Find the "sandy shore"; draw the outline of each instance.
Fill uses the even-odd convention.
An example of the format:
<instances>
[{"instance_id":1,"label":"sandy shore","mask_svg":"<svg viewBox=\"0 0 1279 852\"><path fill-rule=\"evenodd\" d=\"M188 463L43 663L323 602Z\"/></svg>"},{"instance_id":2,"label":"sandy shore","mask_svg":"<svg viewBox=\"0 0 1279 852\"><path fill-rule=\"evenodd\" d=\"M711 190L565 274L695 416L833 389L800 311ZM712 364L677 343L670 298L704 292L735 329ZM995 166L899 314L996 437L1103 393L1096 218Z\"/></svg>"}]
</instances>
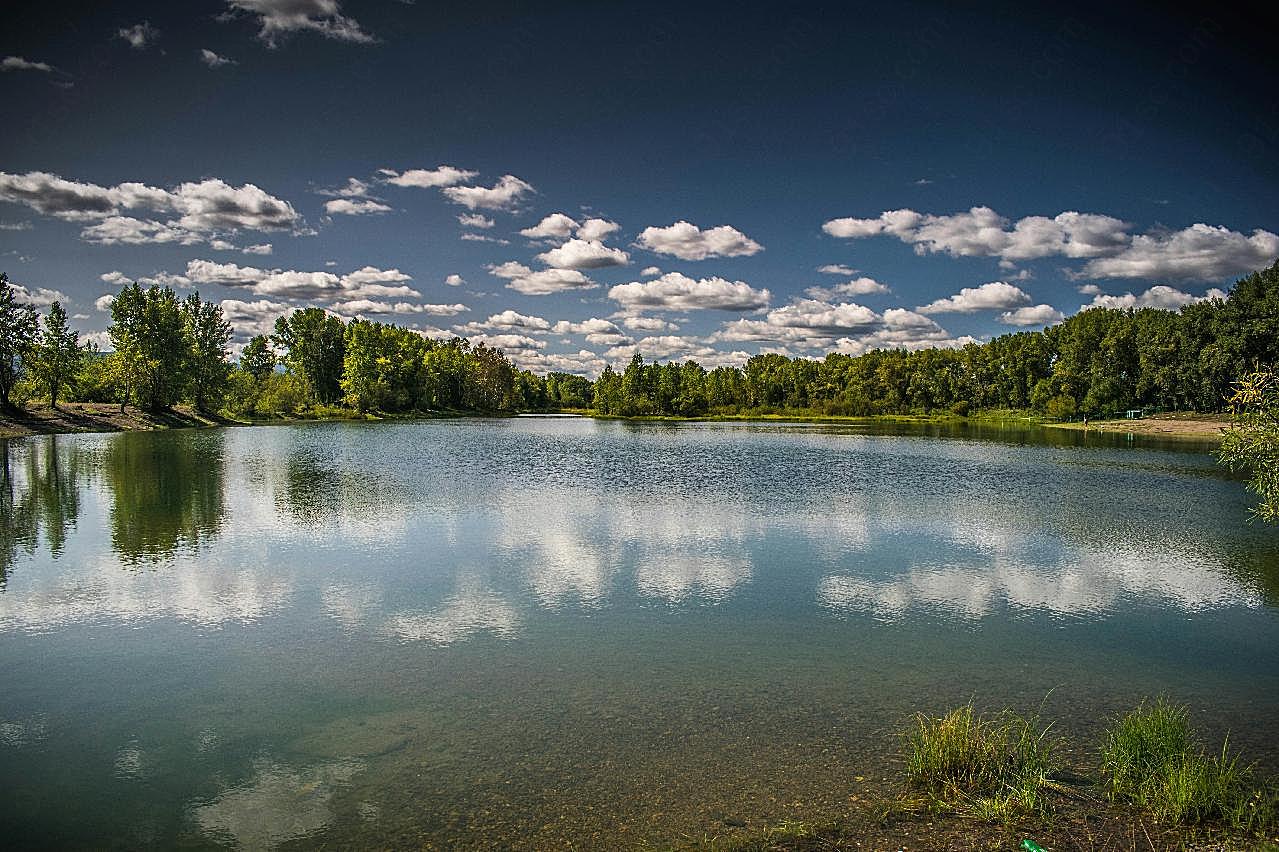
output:
<instances>
[{"instance_id":1,"label":"sandy shore","mask_svg":"<svg viewBox=\"0 0 1279 852\"><path fill-rule=\"evenodd\" d=\"M1052 428L1118 433L1126 433L1172 437L1220 439L1224 430L1230 426L1230 421L1226 416L1195 414L1178 414L1174 415L1162 415L1130 420L1126 419L1091 421L1086 426L1081 422L1043 424Z\"/></svg>"}]
</instances>

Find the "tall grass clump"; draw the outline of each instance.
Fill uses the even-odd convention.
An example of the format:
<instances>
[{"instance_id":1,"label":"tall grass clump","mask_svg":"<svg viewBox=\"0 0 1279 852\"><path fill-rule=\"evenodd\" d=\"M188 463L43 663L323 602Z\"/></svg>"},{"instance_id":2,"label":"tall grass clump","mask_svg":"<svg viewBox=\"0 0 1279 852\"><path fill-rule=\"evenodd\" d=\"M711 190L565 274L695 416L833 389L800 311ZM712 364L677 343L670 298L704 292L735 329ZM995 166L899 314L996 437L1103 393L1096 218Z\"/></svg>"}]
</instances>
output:
<instances>
[{"instance_id":1,"label":"tall grass clump","mask_svg":"<svg viewBox=\"0 0 1279 852\"><path fill-rule=\"evenodd\" d=\"M1219 823L1238 831L1265 832L1279 827L1279 793L1272 784L1262 788L1255 783L1252 768L1230 753L1227 740L1218 754L1208 754L1197 746L1186 707L1172 704L1161 698L1152 705L1143 704L1117 721L1105 733L1101 754L1101 771L1110 798L1135 804L1162 821L1177 824Z\"/></svg>"},{"instance_id":2,"label":"tall grass clump","mask_svg":"<svg viewBox=\"0 0 1279 852\"><path fill-rule=\"evenodd\" d=\"M1043 786L1049 775L1057 769L1055 741L1049 736L1051 725L1042 725L1038 715L1026 717L1007 710L990 719L978 718L970 702L941 716L917 715L914 727L904 735L908 778L912 784L928 793L938 807L991 822L1008 822L1044 810Z\"/></svg>"}]
</instances>

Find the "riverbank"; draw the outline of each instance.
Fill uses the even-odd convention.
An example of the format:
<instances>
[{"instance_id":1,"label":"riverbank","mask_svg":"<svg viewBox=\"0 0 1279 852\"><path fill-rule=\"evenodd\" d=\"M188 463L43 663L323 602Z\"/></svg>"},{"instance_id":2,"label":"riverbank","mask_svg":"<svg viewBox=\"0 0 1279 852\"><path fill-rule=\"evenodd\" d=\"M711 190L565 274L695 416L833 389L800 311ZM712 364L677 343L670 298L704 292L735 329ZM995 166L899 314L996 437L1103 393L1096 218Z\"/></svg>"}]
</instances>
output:
<instances>
[{"instance_id":1,"label":"riverbank","mask_svg":"<svg viewBox=\"0 0 1279 852\"><path fill-rule=\"evenodd\" d=\"M236 421L198 414L188 408L180 407L166 412L150 413L131 406L122 411L117 403L60 403L56 409L44 404L35 404L16 412L0 413L0 438L20 437L38 434L133 431L235 425Z\"/></svg>"},{"instance_id":2,"label":"riverbank","mask_svg":"<svg viewBox=\"0 0 1279 852\"><path fill-rule=\"evenodd\" d=\"M1229 418L1222 415L1212 415L1184 412L1157 415L1139 419L1092 420L1087 423L1076 422L1046 423L1042 424L1052 428L1080 431L1092 431L1101 433L1147 435L1164 438L1221 439L1223 434L1231 425Z\"/></svg>"}]
</instances>

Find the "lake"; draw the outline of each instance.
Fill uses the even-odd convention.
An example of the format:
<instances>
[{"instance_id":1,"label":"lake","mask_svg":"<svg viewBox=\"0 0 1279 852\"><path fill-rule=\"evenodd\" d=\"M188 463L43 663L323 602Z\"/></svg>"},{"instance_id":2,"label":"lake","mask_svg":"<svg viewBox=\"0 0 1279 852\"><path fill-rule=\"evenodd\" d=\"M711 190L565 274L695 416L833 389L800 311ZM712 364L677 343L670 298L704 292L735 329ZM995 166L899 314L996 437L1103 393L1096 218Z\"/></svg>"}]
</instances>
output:
<instances>
[{"instance_id":1,"label":"lake","mask_svg":"<svg viewBox=\"0 0 1279 852\"><path fill-rule=\"evenodd\" d=\"M512 847L664 845L782 820L837 815L860 786L896 776L896 735L913 711L939 711L971 699L981 708L1040 708L1065 734L1095 738L1106 717L1161 693L1190 705L1195 723L1213 738L1226 734L1265 769L1279 769L1279 535L1247 520L1250 496L1202 447L1015 427L634 423L557 418L509 418L53 436L0 441L4 480L0 485L0 833L9 847Z\"/></svg>"}]
</instances>

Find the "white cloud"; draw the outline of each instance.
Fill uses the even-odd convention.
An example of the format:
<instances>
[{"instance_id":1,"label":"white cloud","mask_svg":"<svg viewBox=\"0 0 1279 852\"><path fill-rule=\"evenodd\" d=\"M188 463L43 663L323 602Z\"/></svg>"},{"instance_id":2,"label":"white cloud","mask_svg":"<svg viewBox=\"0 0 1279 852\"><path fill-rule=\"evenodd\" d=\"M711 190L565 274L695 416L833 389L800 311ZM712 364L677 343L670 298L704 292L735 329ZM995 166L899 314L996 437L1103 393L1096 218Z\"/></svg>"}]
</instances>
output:
<instances>
[{"instance_id":1,"label":"white cloud","mask_svg":"<svg viewBox=\"0 0 1279 852\"><path fill-rule=\"evenodd\" d=\"M1098 285L1090 283L1088 284L1080 285L1077 289L1078 292L1083 295L1097 295L1102 293L1102 291Z\"/></svg>"},{"instance_id":2,"label":"white cloud","mask_svg":"<svg viewBox=\"0 0 1279 852\"><path fill-rule=\"evenodd\" d=\"M469 323L460 329L468 333L479 333L484 331L517 329L528 333L545 332L551 330L551 323L542 317L521 314L509 308L500 313L491 315L485 321Z\"/></svg>"},{"instance_id":3,"label":"white cloud","mask_svg":"<svg viewBox=\"0 0 1279 852\"><path fill-rule=\"evenodd\" d=\"M444 283L449 286L460 286L466 283L464 278L460 275L455 273L446 276Z\"/></svg>"},{"instance_id":4,"label":"white cloud","mask_svg":"<svg viewBox=\"0 0 1279 852\"><path fill-rule=\"evenodd\" d=\"M577 270L551 268L535 272L514 260L498 265L491 265L486 267L493 276L508 280L507 287L527 295L545 295L572 290L593 289L599 285Z\"/></svg>"},{"instance_id":5,"label":"white cloud","mask_svg":"<svg viewBox=\"0 0 1279 852\"><path fill-rule=\"evenodd\" d=\"M546 265L562 269L592 269L629 264L630 257L625 251L605 246L597 240L591 241L580 239L571 239L559 247L537 255L537 259Z\"/></svg>"},{"instance_id":6,"label":"white cloud","mask_svg":"<svg viewBox=\"0 0 1279 852\"><path fill-rule=\"evenodd\" d=\"M1220 289L1212 288L1203 296L1197 297L1166 285L1154 285L1139 295L1130 292L1117 296L1098 293L1086 308L1093 308L1097 307L1125 309L1130 308L1151 308L1175 310L1190 304L1211 299L1225 299L1227 294Z\"/></svg>"},{"instance_id":7,"label":"white cloud","mask_svg":"<svg viewBox=\"0 0 1279 852\"><path fill-rule=\"evenodd\" d=\"M696 360L703 366L712 369L719 366L743 366L750 358L750 354L739 350L728 352L711 347L702 338L667 335L644 337L632 343L613 347L605 353L605 357L612 362L628 361L637 351L650 360Z\"/></svg>"},{"instance_id":8,"label":"white cloud","mask_svg":"<svg viewBox=\"0 0 1279 852\"><path fill-rule=\"evenodd\" d=\"M1014 285L1003 282L990 282L974 288L964 288L956 295L935 301L918 309L919 313L927 314L953 312L958 313L971 313L983 310L1007 310L1029 302L1030 296Z\"/></svg>"},{"instance_id":9,"label":"white cloud","mask_svg":"<svg viewBox=\"0 0 1279 852\"><path fill-rule=\"evenodd\" d=\"M573 334L584 335L587 342L593 345L614 346L630 344L632 339L610 320L598 318L591 318L581 322L560 321L555 324L552 330L555 334Z\"/></svg>"},{"instance_id":10,"label":"white cloud","mask_svg":"<svg viewBox=\"0 0 1279 852\"><path fill-rule=\"evenodd\" d=\"M1047 325L1059 322L1064 319L1064 314L1048 304L1041 304L1033 306L1025 306L1000 314L998 321L1004 324L1016 326L1028 326Z\"/></svg>"},{"instance_id":11,"label":"white cloud","mask_svg":"<svg viewBox=\"0 0 1279 852\"><path fill-rule=\"evenodd\" d=\"M203 237L190 231L154 220L141 220L133 217L113 216L81 230L81 238L88 242L104 245L126 244L130 245L175 243L185 245L201 242Z\"/></svg>"},{"instance_id":12,"label":"white cloud","mask_svg":"<svg viewBox=\"0 0 1279 852\"><path fill-rule=\"evenodd\" d=\"M582 349L575 353L563 354L531 350L519 350L507 354L519 368L542 373L556 371L594 377L603 371L607 362L593 351Z\"/></svg>"},{"instance_id":13,"label":"white cloud","mask_svg":"<svg viewBox=\"0 0 1279 852\"><path fill-rule=\"evenodd\" d=\"M1105 278L1157 278L1192 281L1213 281L1248 273L1269 265L1279 254L1279 235L1258 228L1250 236L1218 226L1196 224L1179 231L1164 235L1140 235L1133 237L1131 244L1121 252L1113 256L1092 260L1084 266L1081 276Z\"/></svg>"},{"instance_id":14,"label":"white cloud","mask_svg":"<svg viewBox=\"0 0 1279 852\"><path fill-rule=\"evenodd\" d=\"M333 189L320 189L315 191L318 195L346 198L361 198L369 196L370 184L353 177L349 177L344 185Z\"/></svg>"},{"instance_id":15,"label":"white cloud","mask_svg":"<svg viewBox=\"0 0 1279 852\"><path fill-rule=\"evenodd\" d=\"M216 68L238 64L235 60L222 56L211 50L205 48L200 50L199 55L201 61L210 68Z\"/></svg>"},{"instance_id":16,"label":"white cloud","mask_svg":"<svg viewBox=\"0 0 1279 852\"><path fill-rule=\"evenodd\" d=\"M689 222L682 220L664 228L648 227L638 236L637 245L648 250L677 257L684 260L701 260L711 257L727 257L750 256L763 250L762 246L733 227L726 225L711 228L704 231Z\"/></svg>"},{"instance_id":17,"label":"white cloud","mask_svg":"<svg viewBox=\"0 0 1279 852\"><path fill-rule=\"evenodd\" d=\"M114 294L105 294L95 299L94 305L96 310L102 312L109 312L114 299ZM103 276L104 280L107 277Z\"/></svg>"},{"instance_id":18,"label":"white cloud","mask_svg":"<svg viewBox=\"0 0 1279 852\"><path fill-rule=\"evenodd\" d=\"M273 246L269 243L255 244L246 246L241 249L242 253L252 255L264 256L273 254Z\"/></svg>"},{"instance_id":19,"label":"white cloud","mask_svg":"<svg viewBox=\"0 0 1279 852\"><path fill-rule=\"evenodd\" d=\"M834 350L856 355L877 348L919 348L962 345L971 338L952 339L948 332L931 319L916 312L898 308L886 310L882 315L862 306L849 303L834 305L813 300L797 300L790 305L769 312L763 320L740 319L728 322L710 339L714 341L746 341L783 343L801 350Z\"/></svg>"},{"instance_id":20,"label":"white cloud","mask_svg":"<svg viewBox=\"0 0 1279 852\"><path fill-rule=\"evenodd\" d=\"M601 240L621 229L619 224L602 218L587 218L577 230L576 234L579 238L588 241Z\"/></svg>"},{"instance_id":21,"label":"white cloud","mask_svg":"<svg viewBox=\"0 0 1279 852\"><path fill-rule=\"evenodd\" d=\"M187 279L196 284L214 284L248 289L260 295L302 300L315 299L329 299L348 301L363 299L420 297L421 293L404 284L412 278L396 269L384 270L368 266L342 276L329 272L316 272L289 270L267 270L230 263L222 264L206 260L191 260L187 266Z\"/></svg>"},{"instance_id":22,"label":"white cloud","mask_svg":"<svg viewBox=\"0 0 1279 852\"><path fill-rule=\"evenodd\" d=\"M489 229L495 226L495 220L482 214L461 214L457 216L457 220L463 227L471 227L483 229Z\"/></svg>"},{"instance_id":23,"label":"white cloud","mask_svg":"<svg viewBox=\"0 0 1279 852\"><path fill-rule=\"evenodd\" d=\"M264 231L294 228L299 222L300 218L290 203L274 197L252 184L234 187L218 179L207 179L203 181L183 183L177 188L175 206L182 215L179 224L183 227L196 232L245 229Z\"/></svg>"},{"instance_id":24,"label":"white cloud","mask_svg":"<svg viewBox=\"0 0 1279 852\"><path fill-rule=\"evenodd\" d=\"M509 245L510 241L505 239L493 237L493 236L471 232L465 232L460 235L459 239L463 241L491 243L501 245Z\"/></svg>"},{"instance_id":25,"label":"white cloud","mask_svg":"<svg viewBox=\"0 0 1279 852\"><path fill-rule=\"evenodd\" d=\"M336 198L326 202L324 206L325 212L331 215L362 215L379 214L391 212L394 208L370 199L360 199L354 200L347 198Z\"/></svg>"},{"instance_id":26,"label":"white cloud","mask_svg":"<svg viewBox=\"0 0 1279 852\"><path fill-rule=\"evenodd\" d=\"M5 72L30 70L46 73L52 73L58 71L55 67L43 62L33 62L17 56L6 56L0 63L0 70Z\"/></svg>"},{"instance_id":27,"label":"white cloud","mask_svg":"<svg viewBox=\"0 0 1279 852\"><path fill-rule=\"evenodd\" d=\"M386 182L401 187L442 188L465 182L477 176L478 172L458 168L446 165L442 165L433 170L413 169L401 173L388 169L379 170Z\"/></svg>"},{"instance_id":28,"label":"white cloud","mask_svg":"<svg viewBox=\"0 0 1279 852\"><path fill-rule=\"evenodd\" d=\"M536 225L521 230L520 234L531 239L561 239L569 237L579 226L574 219L561 212L555 212L547 215Z\"/></svg>"},{"instance_id":29,"label":"white cloud","mask_svg":"<svg viewBox=\"0 0 1279 852\"><path fill-rule=\"evenodd\" d=\"M129 43L132 48L142 50L156 41L160 35L160 31L146 21L117 30L117 37Z\"/></svg>"},{"instance_id":30,"label":"white cloud","mask_svg":"<svg viewBox=\"0 0 1279 852\"><path fill-rule=\"evenodd\" d=\"M341 14L338 0L226 0L230 11L222 19L228 18L237 12L247 13L256 17L260 26L258 37L271 48L277 47L281 36L300 31L314 31L328 38L362 44L374 43L376 39L362 29L358 22Z\"/></svg>"},{"instance_id":31,"label":"white cloud","mask_svg":"<svg viewBox=\"0 0 1279 852\"><path fill-rule=\"evenodd\" d=\"M225 318L239 337L248 338L259 335L269 335L273 333L276 318L288 314L293 309L289 305L268 300L245 301L232 299L226 299L220 303Z\"/></svg>"},{"instance_id":32,"label":"white cloud","mask_svg":"<svg viewBox=\"0 0 1279 852\"><path fill-rule=\"evenodd\" d=\"M818 273L837 275L850 276L858 274L858 270L848 266L840 264L827 264L817 268Z\"/></svg>"},{"instance_id":33,"label":"white cloud","mask_svg":"<svg viewBox=\"0 0 1279 852\"><path fill-rule=\"evenodd\" d=\"M15 301L27 304L37 308L48 308L55 300L65 305L70 302L70 298L63 292L55 289L41 288L29 289L21 284L9 283L9 287L13 294Z\"/></svg>"},{"instance_id":34,"label":"white cloud","mask_svg":"<svg viewBox=\"0 0 1279 852\"><path fill-rule=\"evenodd\" d=\"M499 210L509 210L526 194L534 191L532 186L519 178L509 174L501 177L493 187L447 186L442 189L445 196L455 203L462 205L472 210L479 208Z\"/></svg>"},{"instance_id":35,"label":"white cloud","mask_svg":"<svg viewBox=\"0 0 1279 852\"><path fill-rule=\"evenodd\" d=\"M405 302L390 303L374 301L367 298L332 303L329 307L333 312L347 316L424 314L434 316L454 316L470 309L464 304L420 304Z\"/></svg>"},{"instance_id":36,"label":"white cloud","mask_svg":"<svg viewBox=\"0 0 1279 852\"><path fill-rule=\"evenodd\" d=\"M679 329L679 325L657 317L643 316L626 316L621 319L621 324L630 330L651 332L660 331L674 331Z\"/></svg>"},{"instance_id":37,"label":"white cloud","mask_svg":"<svg viewBox=\"0 0 1279 852\"><path fill-rule=\"evenodd\" d=\"M805 291L811 298L821 300L830 300L839 296L868 295L887 293L891 290L882 283L868 277L861 277L829 287L811 287Z\"/></svg>"},{"instance_id":38,"label":"white cloud","mask_svg":"<svg viewBox=\"0 0 1279 852\"><path fill-rule=\"evenodd\" d=\"M504 350L532 350L543 349L547 345L545 341L532 338L525 335L513 334L502 334L494 335L480 334L468 338L473 345L481 345Z\"/></svg>"},{"instance_id":39,"label":"white cloud","mask_svg":"<svg viewBox=\"0 0 1279 852\"><path fill-rule=\"evenodd\" d=\"M641 270L641 276L646 277L653 277L662 275L662 270L656 266L648 266Z\"/></svg>"},{"instance_id":40,"label":"white cloud","mask_svg":"<svg viewBox=\"0 0 1279 852\"><path fill-rule=\"evenodd\" d=\"M735 311L754 311L767 307L772 296L767 289L756 289L741 281L728 281L718 277L694 279L677 272L671 272L653 280L616 285L609 289L609 297L631 311L638 312L649 309L685 311L689 310L708 309Z\"/></svg>"}]
</instances>

